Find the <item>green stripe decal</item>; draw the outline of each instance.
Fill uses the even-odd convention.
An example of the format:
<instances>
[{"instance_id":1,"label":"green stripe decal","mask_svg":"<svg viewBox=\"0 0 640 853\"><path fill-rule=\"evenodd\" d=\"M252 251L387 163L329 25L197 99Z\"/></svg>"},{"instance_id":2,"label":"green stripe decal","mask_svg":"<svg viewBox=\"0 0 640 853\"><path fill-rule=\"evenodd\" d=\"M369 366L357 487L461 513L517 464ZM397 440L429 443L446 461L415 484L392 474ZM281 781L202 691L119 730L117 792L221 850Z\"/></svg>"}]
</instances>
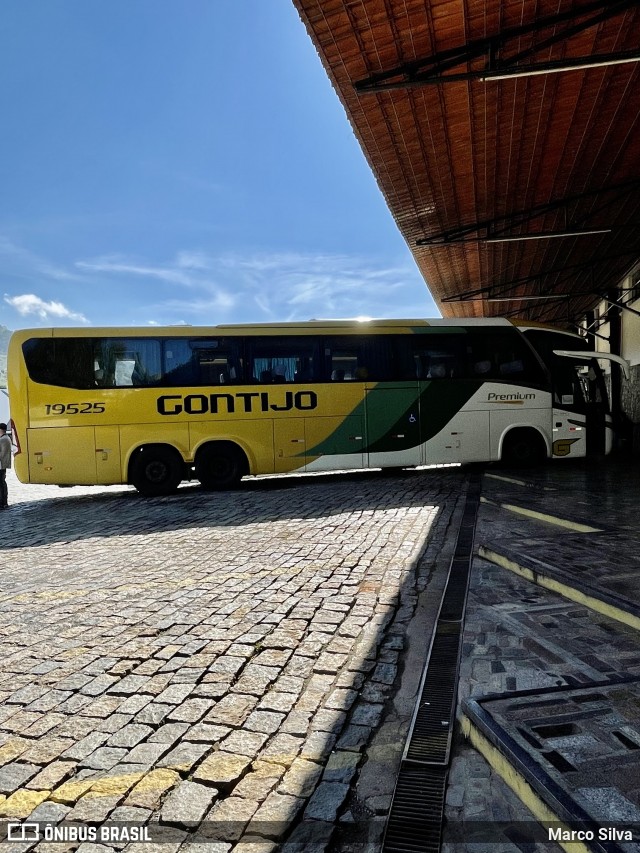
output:
<instances>
[{"instance_id":1,"label":"green stripe decal","mask_svg":"<svg viewBox=\"0 0 640 853\"><path fill-rule=\"evenodd\" d=\"M416 382L411 385L394 383L380 383L367 394L366 402L367 408L367 443L365 451L371 453L405 450L420 444L419 423L419 390Z\"/></svg>"},{"instance_id":2,"label":"green stripe decal","mask_svg":"<svg viewBox=\"0 0 640 853\"><path fill-rule=\"evenodd\" d=\"M365 431L365 417L367 442L358 452L376 453L398 451L415 447L431 439L444 428L477 391L482 383L476 380L457 380L452 382L444 381L427 381L410 385L406 383L380 383L368 391L365 401L359 403L330 435L317 445L307 450L307 455L314 456L329 454L354 453L354 444L351 437L359 422Z\"/></svg>"},{"instance_id":3,"label":"green stripe decal","mask_svg":"<svg viewBox=\"0 0 640 853\"><path fill-rule=\"evenodd\" d=\"M460 380L451 381L436 381L420 383L423 388L420 398L421 426L421 442L428 441L444 428L477 391L483 383L477 380Z\"/></svg>"}]
</instances>

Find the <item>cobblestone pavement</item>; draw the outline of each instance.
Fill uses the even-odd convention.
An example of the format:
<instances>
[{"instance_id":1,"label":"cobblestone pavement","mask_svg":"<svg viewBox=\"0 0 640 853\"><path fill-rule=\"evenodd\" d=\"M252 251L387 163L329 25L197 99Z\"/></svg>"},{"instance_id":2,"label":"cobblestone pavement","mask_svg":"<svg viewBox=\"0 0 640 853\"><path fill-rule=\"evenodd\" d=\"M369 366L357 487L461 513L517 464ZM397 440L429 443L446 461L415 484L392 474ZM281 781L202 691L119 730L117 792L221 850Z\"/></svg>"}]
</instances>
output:
<instances>
[{"instance_id":1,"label":"cobblestone pavement","mask_svg":"<svg viewBox=\"0 0 640 853\"><path fill-rule=\"evenodd\" d=\"M171 853L188 844L198 826L214 830L210 850L267 853L300 820L329 827L336 820L393 688L416 601L416 564L434 525L446 524L464 487L465 474L457 468L387 477L374 473L250 480L233 492L210 494L188 485L172 497L146 500L124 487L61 489L20 485L9 475L10 509L0 517L2 674L0 678L0 816L34 820L135 821L164 827L162 849ZM79 846L40 842L36 849L58 851ZM25 851L34 843L5 845L5 853ZM101 848L86 841L79 849L87 853ZM152 846L130 844L149 853Z\"/></svg>"}]
</instances>

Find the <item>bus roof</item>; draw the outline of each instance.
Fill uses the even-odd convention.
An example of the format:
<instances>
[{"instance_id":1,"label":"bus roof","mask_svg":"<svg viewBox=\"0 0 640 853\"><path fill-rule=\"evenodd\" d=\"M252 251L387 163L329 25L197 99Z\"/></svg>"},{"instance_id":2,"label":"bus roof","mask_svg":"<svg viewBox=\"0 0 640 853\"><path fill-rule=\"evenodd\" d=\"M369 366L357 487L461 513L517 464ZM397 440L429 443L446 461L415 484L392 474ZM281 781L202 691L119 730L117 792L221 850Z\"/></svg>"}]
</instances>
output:
<instances>
[{"instance_id":1,"label":"bus roof","mask_svg":"<svg viewBox=\"0 0 640 853\"><path fill-rule=\"evenodd\" d=\"M498 318L368 319L353 318L349 319L338 319L260 323L228 324L205 326L178 325L133 327L68 327L24 329L15 331L14 335L23 340L33 337L60 337L129 336L152 337L172 335L178 337L200 335L205 336L213 334L266 333L266 334L328 331L341 331L365 334L369 331L403 331L410 333L427 327L458 328L474 328L516 327L520 329L531 328L544 328L558 332L562 330L552 326L520 320Z\"/></svg>"}]
</instances>

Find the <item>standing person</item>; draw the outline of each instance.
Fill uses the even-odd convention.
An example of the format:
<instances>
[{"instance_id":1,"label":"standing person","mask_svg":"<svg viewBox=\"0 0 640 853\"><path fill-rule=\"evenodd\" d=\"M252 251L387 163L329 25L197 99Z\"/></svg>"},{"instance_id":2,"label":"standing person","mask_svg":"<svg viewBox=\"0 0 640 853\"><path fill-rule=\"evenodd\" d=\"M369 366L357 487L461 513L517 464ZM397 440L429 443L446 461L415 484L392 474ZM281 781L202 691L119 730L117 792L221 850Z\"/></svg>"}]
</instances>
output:
<instances>
[{"instance_id":1,"label":"standing person","mask_svg":"<svg viewBox=\"0 0 640 853\"><path fill-rule=\"evenodd\" d=\"M12 454L12 445L11 440L7 434L7 423L0 423L0 509L5 509L8 504L8 493L6 481L6 471L11 468Z\"/></svg>"}]
</instances>

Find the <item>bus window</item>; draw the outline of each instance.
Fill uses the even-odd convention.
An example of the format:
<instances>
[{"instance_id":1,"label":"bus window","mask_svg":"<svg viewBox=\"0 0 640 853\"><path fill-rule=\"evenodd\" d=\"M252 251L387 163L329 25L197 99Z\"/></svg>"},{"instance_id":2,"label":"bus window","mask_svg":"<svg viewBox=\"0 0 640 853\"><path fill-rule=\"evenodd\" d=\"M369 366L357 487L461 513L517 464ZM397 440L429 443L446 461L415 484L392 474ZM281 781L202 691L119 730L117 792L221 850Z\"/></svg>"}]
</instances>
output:
<instances>
[{"instance_id":1,"label":"bus window","mask_svg":"<svg viewBox=\"0 0 640 853\"><path fill-rule=\"evenodd\" d=\"M459 378L465 375L465 344L466 336L462 334L429 334L416 336L410 339L410 344L412 349L414 377L421 380L435 380L455 378Z\"/></svg>"},{"instance_id":2,"label":"bus window","mask_svg":"<svg viewBox=\"0 0 640 853\"><path fill-rule=\"evenodd\" d=\"M163 384L178 386L194 386L234 384L242 380L242 365L238 340L231 338L203 338L197 339L175 338L166 340L164 344L164 365Z\"/></svg>"},{"instance_id":3,"label":"bus window","mask_svg":"<svg viewBox=\"0 0 640 853\"><path fill-rule=\"evenodd\" d=\"M325 356L328 374L332 382L355 381L357 370L365 368L362 350L356 343L332 341L329 346L325 346Z\"/></svg>"},{"instance_id":4,"label":"bus window","mask_svg":"<svg viewBox=\"0 0 640 853\"><path fill-rule=\"evenodd\" d=\"M156 339L140 338L103 338L94 340L93 364L94 372L94 384L99 387L118 387L158 385L161 376L160 343Z\"/></svg>"},{"instance_id":5,"label":"bus window","mask_svg":"<svg viewBox=\"0 0 640 853\"><path fill-rule=\"evenodd\" d=\"M90 338L45 338L43 339L30 339L23 344L23 352L29 378L35 382L62 387L83 389L93 387L92 358L91 348L92 342Z\"/></svg>"},{"instance_id":6,"label":"bus window","mask_svg":"<svg viewBox=\"0 0 640 853\"><path fill-rule=\"evenodd\" d=\"M607 396L601 369L597 363L591 360L586 341L575 336L548 330L528 329L524 333L550 371L552 378L554 404L564 408L573 408L578 411L583 411L587 402L599 402L607 409ZM585 350L585 363L577 362L571 359L555 355L553 349Z\"/></svg>"},{"instance_id":7,"label":"bus window","mask_svg":"<svg viewBox=\"0 0 640 853\"><path fill-rule=\"evenodd\" d=\"M365 337L328 337L324 339L324 361L325 379L334 382L388 381L394 378L393 372L394 357L392 347L393 341L390 336L372 335Z\"/></svg>"},{"instance_id":8,"label":"bus window","mask_svg":"<svg viewBox=\"0 0 640 853\"><path fill-rule=\"evenodd\" d=\"M249 355L250 375L254 382L263 384L278 383L307 383L317 381L317 346L315 340L310 337L285 338L281 337L266 337L249 340Z\"/></svg>"},{"instance_id":9,"label":"bus window","mask_svg":"<svg viewBox=\"0 0 640 853\"><path fill-rule=\"evenodd\" d=\"M492 328L489 335L479 333L475 330L469 334L468 357L469 374L472 378L510 383L525 382L529 385L545 385L546 381L542 367L529 347L515 329L498 329Z\"/></svg>"}]
</instances>

